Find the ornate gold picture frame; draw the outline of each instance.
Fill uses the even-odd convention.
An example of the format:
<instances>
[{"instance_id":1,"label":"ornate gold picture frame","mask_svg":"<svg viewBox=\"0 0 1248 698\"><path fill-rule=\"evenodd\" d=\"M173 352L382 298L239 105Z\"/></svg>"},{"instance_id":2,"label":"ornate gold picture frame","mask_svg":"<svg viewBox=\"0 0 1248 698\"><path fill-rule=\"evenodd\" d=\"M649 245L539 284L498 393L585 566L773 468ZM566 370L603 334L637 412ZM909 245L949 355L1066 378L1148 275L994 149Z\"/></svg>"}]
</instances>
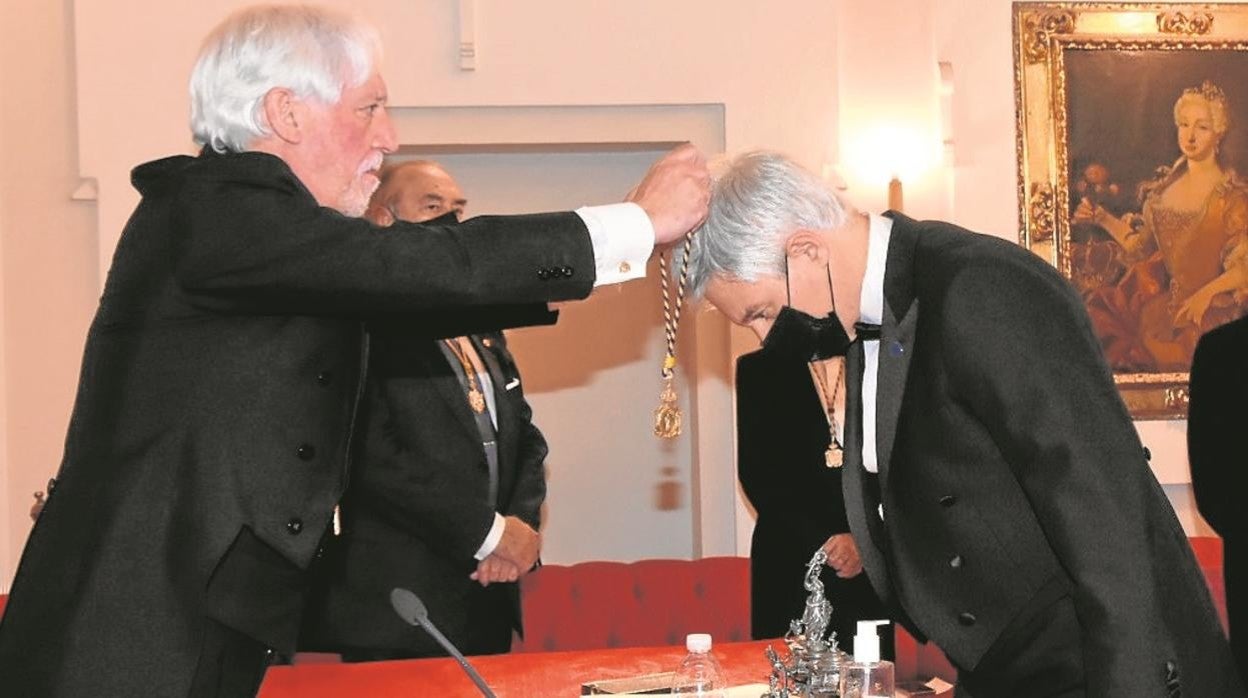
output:
<instances>
[{"instance_id":1,"label":"ornate gold picture frame","mask_svg":"<svg viewBox=\"0 0 1248 698\"><path fill-rule=\"evenodd\" d=\"M1248 311L1248 73L1248 5L1129 3L1015 3L1013 21L1021 244L1048 260L1080 290L1124 400L1135 418L1181 418L1186 415L1188 369L1197 336Z\"/></svg>"}]
</instances>

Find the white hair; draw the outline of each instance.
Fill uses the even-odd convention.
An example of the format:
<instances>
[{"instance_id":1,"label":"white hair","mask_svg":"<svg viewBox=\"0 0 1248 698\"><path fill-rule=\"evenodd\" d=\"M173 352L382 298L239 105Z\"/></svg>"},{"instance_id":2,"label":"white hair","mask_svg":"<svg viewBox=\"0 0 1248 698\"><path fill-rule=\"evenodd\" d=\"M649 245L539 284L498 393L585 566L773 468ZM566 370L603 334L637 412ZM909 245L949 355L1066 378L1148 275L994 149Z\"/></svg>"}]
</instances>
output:
<instances>
[{"instance_id":1,"label":"white hair","mask_svg":"<svg viewBox=\"0 0 1248 698\"><path fill-rule=\"evenodd\" d=\"M690 292L695 299L702 295L708 282L716 275L752 283L765 276L785 277L785 241L799 229L826 230L840 228L847 219L846 207L823 181L784 155L767 151L746 152L718 165L714 179L708 218L693 236L688 281Z\"/></svg>"},{"instance_id":2,"label":"white hair","mask_svg":"<svg viewBox=\"0 0 1248 698\"><path fill-rule=\"evenodd\" d=\"M314 99L328 105L337 103L345 87L355 87L367 80L380 60L381 41L375 28L350 14L315 6L281 5L248 7L229 16L205 39L190 79L191 127L196 143L206 145L219 152L247 150L254 140L272 133L263 113L263 99L270 90L279 87L290 89L300 99Z\"/></svg>"}]
</instances>

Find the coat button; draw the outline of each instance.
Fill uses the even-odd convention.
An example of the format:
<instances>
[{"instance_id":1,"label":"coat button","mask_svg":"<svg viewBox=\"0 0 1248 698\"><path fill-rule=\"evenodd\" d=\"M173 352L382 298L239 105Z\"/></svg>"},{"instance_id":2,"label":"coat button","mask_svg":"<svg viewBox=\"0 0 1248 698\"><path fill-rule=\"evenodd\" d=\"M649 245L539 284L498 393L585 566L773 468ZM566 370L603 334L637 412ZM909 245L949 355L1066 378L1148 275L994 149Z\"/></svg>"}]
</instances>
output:
<instances>
[{"instance_id":1,"label":"coat button","mask_svg":"<svg viewBox=\"0 0 1248 698\"><path fill-rule=\"evenodd\" d=\"M952 495L946 495L939 498L939 503L944 507L950 507L954 505L957 500L956 496Z\"/></svg>"},{"instance_id":2,"label":"coat button","mask_svg":"<svg viewBox=\"0 0 1248 698\"><path fill-rule=\"evenodd\" d=\"M563 266L560 270L563 277L568 278L572 277L574 274L574 269L569 266Z\"/></svg>"},{"instance_id":3,"label":"coat button","mask_svg":"<svg viewBox=\"0 0 1248 698\"><path fill-rule=\"evenodd\" d=\"M949 561L949 566L955 569L960 568L963 564L963 558L959 555L954 555Z\"/></svg>"},{"instance_id":4,"label":"coat button","mask_svg":"<svg viewBox=\"0 0 1248 698\"><path fill-rule=\"evenodd\" d=\"M296 452L299 459L306 461L310 461L315 457L316 453L315 447L309 444L304 444L299 446Z\"/></svg>"},{"instance_id":5,"label":"coat button","mask_svg":"<svg viewBox=\"0 0 1248 698\"><path fill-rule=\"evenodd\" d=\"M300 534L303 529L303 523L301 519L296 517L289 520L286 525L286 528L289 534L294 535Z\"/></svg>"},{"instance_id":6,"label":"coat button","mask_svg":"<svg viewBox=\"0 0 1248 698\"><path fill-rule=\"evenodd\" d=\"M323 371L318 373L316 377L316 381L319 385L324 386L329 385L332 380L332 373L328 371Z\"/></svg>"},{"instance_id":7,"label":"coat button","mask_svg":"<svg viewBox=\"0 0 1248 698\"><path fill-rule=\"evenodd\" d=\"M550 270L546 268L542 268L537 271L537 275L540 280L548 280L551 274Z\"/></svg>"},{"instance_id":8,"label":"coat button","mask_svg":"<svg viewBox=\"0 0 1248 698\"><path fill-rule=\"evenodd\" d=\"M963 626L969 627L974 625L977 621L976 616L968 612L963 612L958 615L958 622Z\"/></svg>"}]
</instances>

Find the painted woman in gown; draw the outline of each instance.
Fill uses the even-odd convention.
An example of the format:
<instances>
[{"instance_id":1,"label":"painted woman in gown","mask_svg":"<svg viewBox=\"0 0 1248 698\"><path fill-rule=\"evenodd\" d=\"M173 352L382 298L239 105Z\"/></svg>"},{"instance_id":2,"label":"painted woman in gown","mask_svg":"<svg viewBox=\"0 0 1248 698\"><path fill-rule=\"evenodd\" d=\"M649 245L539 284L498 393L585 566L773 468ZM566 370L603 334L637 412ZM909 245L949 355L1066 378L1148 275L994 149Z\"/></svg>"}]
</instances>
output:
<instances>
[{"instance_id":1,"label":"painted woman in gown","mask_svg":"<svg viewBox=\"0 0 1248 698\"><path fill-rule=\"evenodd\" d=\"M1098 224L1121 245L1128 271L1114 285L1085 291L1085 300L1114 371L1187 372L1198 337L1206 331L1243 315L1248 308L1248 185L1218 159L1220 144L1230 125L1225 93L1207 80L1198 88L1187 88L1173 106L1180 156L1172 166L1159 168L1155 178L1140 185L1141 211L1118 217L1084 199L1075 213L1074 221Z\"/></svg>"}]
</instances>

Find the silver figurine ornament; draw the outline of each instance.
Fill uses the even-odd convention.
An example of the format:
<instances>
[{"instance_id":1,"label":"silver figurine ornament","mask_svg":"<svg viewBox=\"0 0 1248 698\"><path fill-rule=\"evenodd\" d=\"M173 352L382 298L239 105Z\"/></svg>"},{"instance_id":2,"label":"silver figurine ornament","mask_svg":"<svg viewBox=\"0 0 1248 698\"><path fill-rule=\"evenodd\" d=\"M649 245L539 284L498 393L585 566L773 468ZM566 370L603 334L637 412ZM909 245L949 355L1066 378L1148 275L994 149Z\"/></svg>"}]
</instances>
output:
<instances>
[{"instance_id":1,"label":"silver figurine ornament","mask_svg":"<svg viewBox=\"0 0 1248 698\"><path fill-rule=\"evenodd\" d=\"M808 593L801 619L791 621L789 630L784 639L789 656L787 661L783 660L769 644L765 651L772 670L769 680L769 690L761 698L820 697L839 697L840 668L851 659L839 650L835 631L825 639L831 620L832 606L826 597L820 574L827 562L826 552L821 547L808 562L803 584Z\"/></svg>"}]
</instances>

